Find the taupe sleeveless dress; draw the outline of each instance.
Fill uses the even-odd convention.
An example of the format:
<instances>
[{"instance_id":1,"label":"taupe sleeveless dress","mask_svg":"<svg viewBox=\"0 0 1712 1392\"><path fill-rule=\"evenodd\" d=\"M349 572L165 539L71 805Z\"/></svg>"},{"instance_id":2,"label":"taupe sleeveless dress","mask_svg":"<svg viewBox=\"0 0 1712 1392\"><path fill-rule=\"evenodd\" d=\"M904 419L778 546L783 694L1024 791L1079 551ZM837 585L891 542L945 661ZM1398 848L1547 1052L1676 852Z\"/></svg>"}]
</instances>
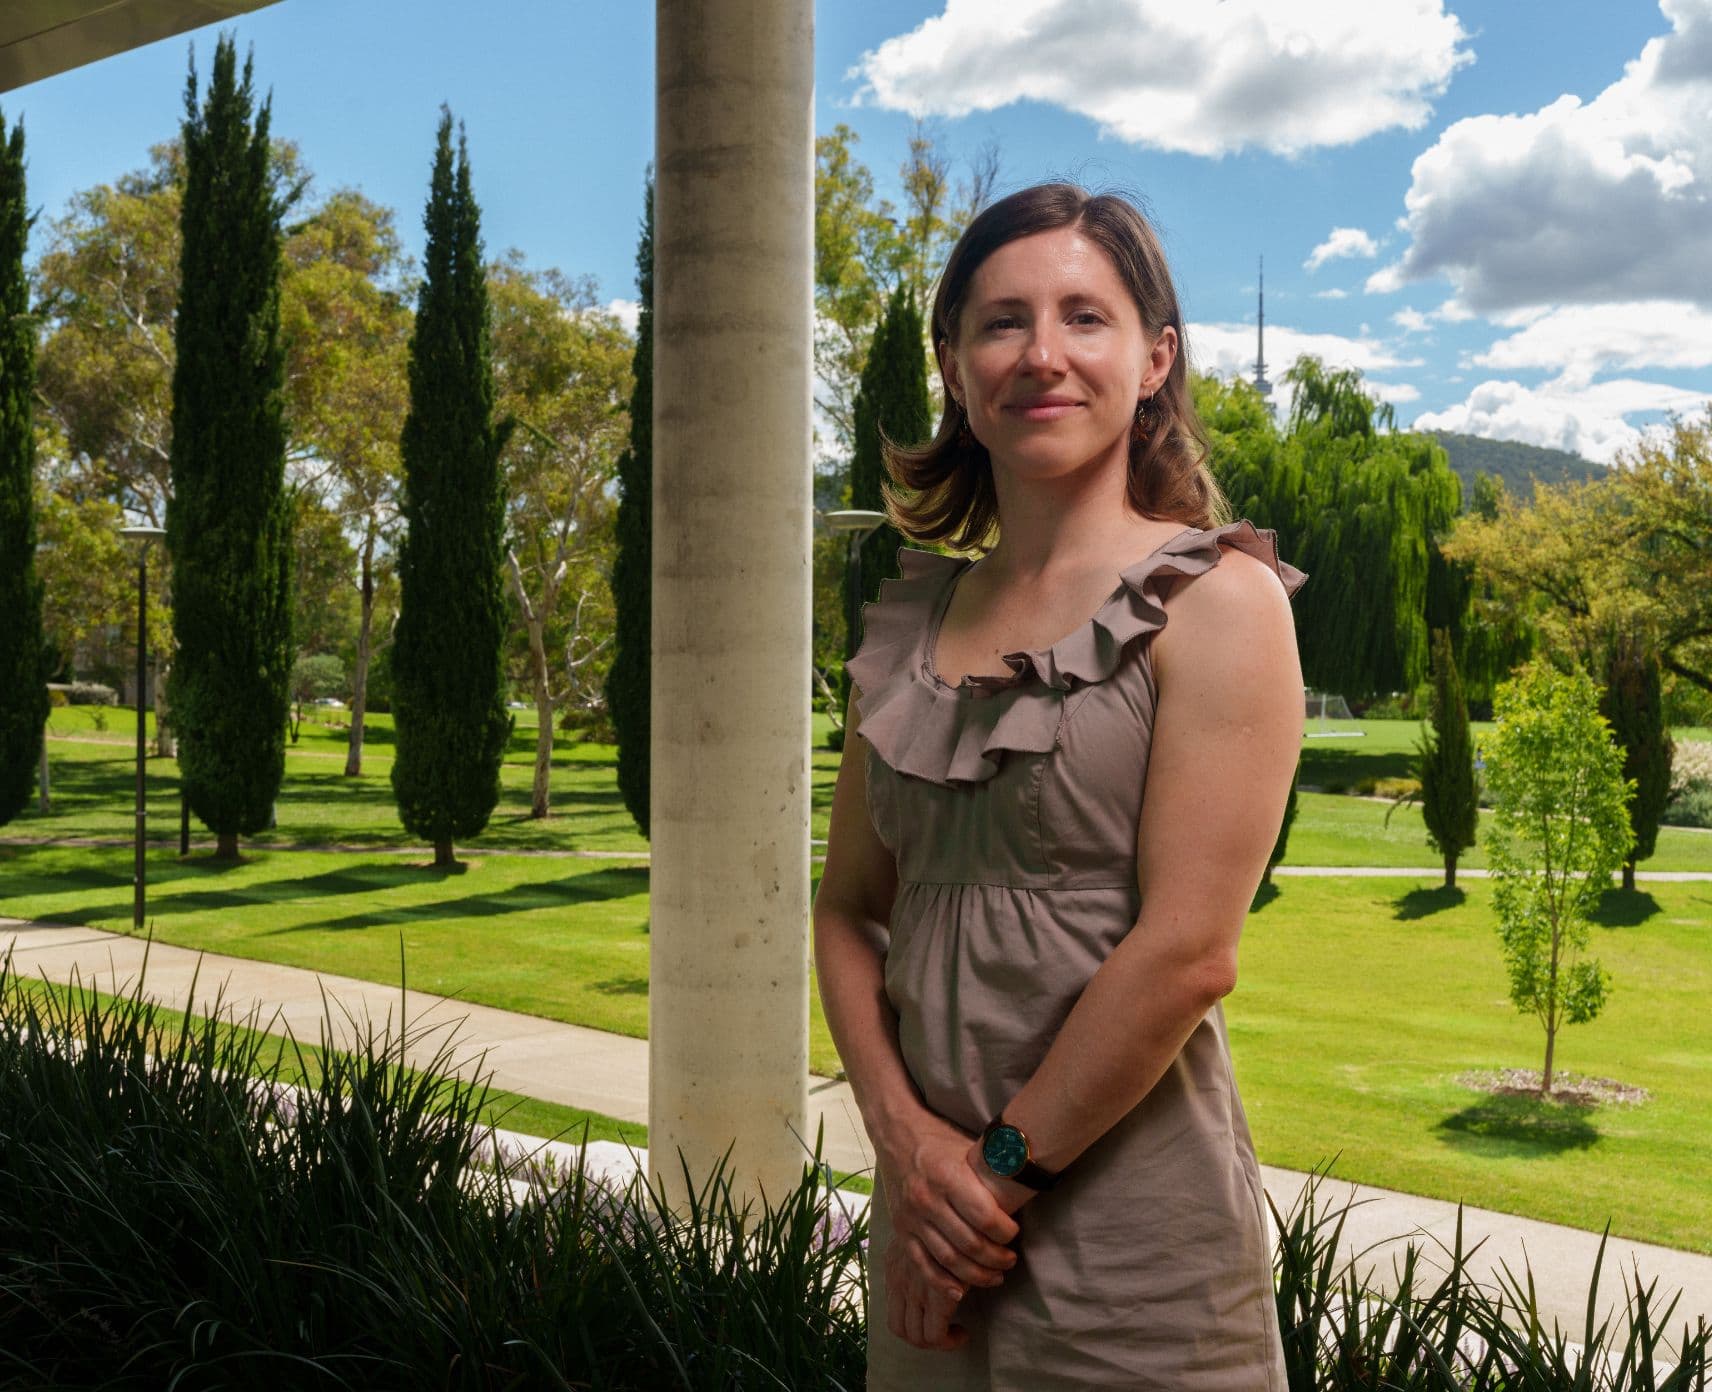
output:
<instances>
[{"instance_id":1,"label":"taupe sleeveless dress","mask_svg":"<svg viewBox=\"0 0 1712 1392\"><path fill-rule=\"evenodd\" d=\"M906 1065L930 1107L972 1133L983 1127L1032 1075L1089 978L1136 921L1140 906L1135 852L1156 693L1149 636L1166 624L1157 580L1205 573L1233 546L1268 563L1292 596L1308 577L1278 558L1275 533L1244 520L1209 530L1189 528L1121 572L1119 588L1087 623L1049 648L1004 654L1010 675L970 677L954 688L933 674L931 652L955 583L970 560L900 547L900 577L882 581L878 599L863 606L864 640L847 665L857 687L870 819L899 869L884 971ZM1284 1392L1285 1380L1258 1166L1231 1068L1223 1012L1216 1005L1145 1099L1082 1155L1057 1187L1019 1212L1018 1262L997 1290L973 1289L956 1314L973 1338L957 1352L919 1351L887 1331L883 1255L891 1230L879 1182L871 1205L868 1389L1013 1392L1125 1387L1176 1392Z\"/></svg>"}]
</instances>

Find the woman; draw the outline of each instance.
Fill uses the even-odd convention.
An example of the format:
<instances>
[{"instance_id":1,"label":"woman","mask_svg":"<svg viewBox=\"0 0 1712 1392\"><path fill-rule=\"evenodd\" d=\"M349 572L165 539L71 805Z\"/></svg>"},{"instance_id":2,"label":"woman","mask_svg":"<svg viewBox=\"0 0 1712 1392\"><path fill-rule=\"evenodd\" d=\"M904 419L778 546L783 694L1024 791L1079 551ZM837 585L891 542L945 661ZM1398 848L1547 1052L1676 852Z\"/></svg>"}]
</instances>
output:
<instances>
[{"instance_id":1,"label":"woman","mask_svg":"<svg viewBox=\"0 0 1712 1392\"><path fill-rule=\"evenodd\" d=\"M1278 558L1272 532L1228 520L1190 399L1183 325L1164 254L1142 215L1125 199L1052 183L1015 193L980 213L951 252L930 323L947 399L938 435L920 449L889 448L888 516L906 536L967 549L998 537L977 561L908 547L864 616L862 647L847 665L856 686L814 918L816 963L824 1009L876 1152L869 1273L869 1389L1171 1388L1174 1392L1283 1392L1284 1376L1258 1167L1232 1074L1220 999L1235 986L1239 932L1274 846L1301 744L1302 686L1289 598L1307 577Z\"/></svg>"}]
</instances>

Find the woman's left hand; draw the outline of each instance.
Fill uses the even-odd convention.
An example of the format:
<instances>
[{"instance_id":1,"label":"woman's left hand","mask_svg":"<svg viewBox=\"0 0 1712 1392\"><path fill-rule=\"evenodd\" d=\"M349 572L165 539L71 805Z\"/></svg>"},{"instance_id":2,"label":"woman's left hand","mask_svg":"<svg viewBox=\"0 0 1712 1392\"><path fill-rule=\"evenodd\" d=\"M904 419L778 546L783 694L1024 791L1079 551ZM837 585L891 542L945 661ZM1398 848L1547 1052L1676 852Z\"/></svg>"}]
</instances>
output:
<instances>
[{"instance_id":1,"label":"woman's left hand","mask_svg":"<svg viewBox=\"0 0 1712 1392\"><path fill-rule=\"evenodd\" d=\"M1037 1196L1038 1191L1015 1180L996 1175L986 1164L983 1154L981 1138L977 1136L966 1155L969 1166L993 1194L1006 1213L1013 1215Z\"/></svg>"}]
</instances>

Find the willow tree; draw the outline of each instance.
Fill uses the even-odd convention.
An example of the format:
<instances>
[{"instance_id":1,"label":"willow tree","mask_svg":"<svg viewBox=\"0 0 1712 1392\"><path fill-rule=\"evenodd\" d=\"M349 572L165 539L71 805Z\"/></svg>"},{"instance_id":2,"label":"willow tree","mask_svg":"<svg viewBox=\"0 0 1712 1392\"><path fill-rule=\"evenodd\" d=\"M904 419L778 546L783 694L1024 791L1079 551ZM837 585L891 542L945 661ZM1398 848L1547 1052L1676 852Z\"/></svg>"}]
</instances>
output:
<instances>
[{"instance_id":1,"label":"willow tree","mask_svg":"<svg viewBox=\"0 0 1712 1392\"><path fill-rule=\"evenodd\" d=\"M436 867L454 864L454 843L483 830L499 798L501 763L511 724L506 710L503 659L506 625L502 566L505 508L500 459L510 429L494 420L495 383L491 359L489 309L476 205L462 131L454 164L451 113L443 108L426 212L426 269L408 352L409 408L401 436L404 529L399 554L400 608L392 659L396 752L390 776L401 820L408 830L434 844Z\"/></svg>"},{"instance_id":2,"label":"willow tree","mask_svg":"<svg viewBox=\"0 0 1712 1392\"><path fill-rule=\"evenodd\" d=\"M1284 376L1296 388L1280 466L1293 478L1299 469L1300 497L1313 500L1294 521L1279 524L1281 546L1296 564L1325 582L1311 601L1304 595L1297 617L1303 668L1313 686L1354 696L1417 688L1426 677L1429 664L1429 622L1435 589L1445 583L1438 541L1449 533L1461 506L1460 484L1442 447L1428 435L1395 431L1391 409L1367 395L1355 370L1327 370L1312 357L1303 357Z\"/></svg>"},{"instance_id":3,"label":"willow tree","mask_svg":"<svg viewBox=\"0 0 1712 1392\"><path fill-rule=\"evenodd\" d=\"M280 194L269 148L270 101L255 107L250 57L238 81L234 42L218 40L206 103L199 107L194 63L187 83L183 129L185 168L172 396L171 495L166 512L167 548L171 555L176 653L168 688L179 729L179 759L184 796L191 810L217 835L217 856L236 857L238 837L267 828L283 777L293 650L291 500L285 485L284 360L280 329L281 215L295 194Z\"/></svg>"},{"instance_id":4,"label":"willow tree","mask_svg":"<svg viewBox=\"0 0 1712 1392\"><path fill-rule=\"evenodd\" d=\"M30 221L26 211L23 131L21 119L8 132L0 114L0 825L12 820L28 802L40 755L48 711L46 653L42 622L42 588L35 571L34 450L33 414L35 323L30 316L24 258Z\"/></svg>"}]
</instances>

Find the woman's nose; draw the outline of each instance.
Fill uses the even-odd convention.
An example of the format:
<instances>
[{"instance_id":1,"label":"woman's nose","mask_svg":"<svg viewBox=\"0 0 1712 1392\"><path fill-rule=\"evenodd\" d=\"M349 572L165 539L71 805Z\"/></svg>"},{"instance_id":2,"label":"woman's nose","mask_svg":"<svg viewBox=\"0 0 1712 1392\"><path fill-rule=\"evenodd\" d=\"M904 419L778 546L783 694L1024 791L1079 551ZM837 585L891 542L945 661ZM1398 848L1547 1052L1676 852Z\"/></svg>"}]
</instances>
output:
<instances>
[{"instance_id":1,"label":"woman's nose","mask_svg":"<svg viewBox=\"0 0 1712 1392\"><path fill-rule=\"evenodd\" d=\"M1032 332L1025 351L1025 364L1035 371L1062 371L1062 347L1053 326L1044 326Z\"/></svg>"}]
</instances>

